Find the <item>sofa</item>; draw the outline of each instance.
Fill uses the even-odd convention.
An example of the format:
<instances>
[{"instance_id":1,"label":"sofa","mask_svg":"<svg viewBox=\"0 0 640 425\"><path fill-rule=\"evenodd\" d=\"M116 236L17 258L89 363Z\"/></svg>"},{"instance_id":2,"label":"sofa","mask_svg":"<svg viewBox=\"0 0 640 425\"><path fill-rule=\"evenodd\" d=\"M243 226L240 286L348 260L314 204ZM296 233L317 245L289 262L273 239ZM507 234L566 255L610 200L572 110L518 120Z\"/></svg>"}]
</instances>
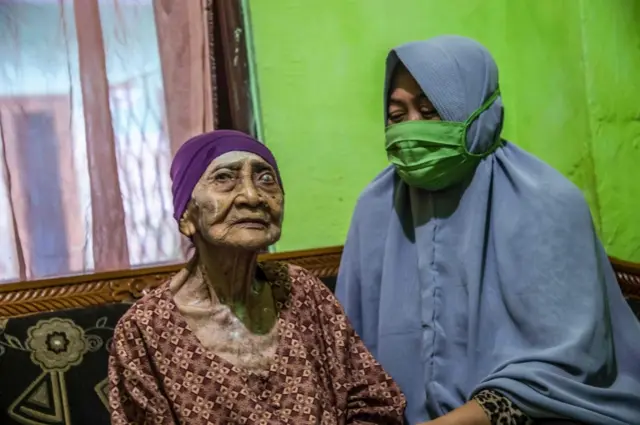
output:
<instances>
[{"instance_id":1,"label":"sofa","mask_svg":"<svg viewBox=\"0 0 640 425\"><path fill-rule=\"evenodd\" d=\"M0 286L0 424L49 425L109 424L108 403L107 361L114 327L133 301L167 280L179 269L179 265L40 281L25 282ZM329 288L334 289L342 247L263 255L261 261L285 261L304 267L320 278ZM640 266L612 259L621 288L640 319Z\"/></svg>"}]
</instances>

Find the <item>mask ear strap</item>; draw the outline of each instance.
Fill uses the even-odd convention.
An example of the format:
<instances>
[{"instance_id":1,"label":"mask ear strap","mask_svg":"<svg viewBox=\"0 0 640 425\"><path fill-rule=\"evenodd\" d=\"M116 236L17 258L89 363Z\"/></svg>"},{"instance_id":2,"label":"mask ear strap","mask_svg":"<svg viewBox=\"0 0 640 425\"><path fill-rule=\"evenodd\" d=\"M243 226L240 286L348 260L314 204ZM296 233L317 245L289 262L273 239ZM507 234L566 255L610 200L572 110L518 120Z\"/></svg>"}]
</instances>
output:
<instances>
[{"instance_id":1,"label":"mask ear strap","mask_svg":"<svg viewBox=\"0 0 640 425\"><path fill-rule=\"evenodd\" d=\"M480 114L486 111L494 102L500 94L500 90L498 87L491 96L475 111L471 115L465 122L465 126L468 127L478 118Z\"/></svg>"},{"instance_id":2,"label":"mask ear strap","mask_svg":"<svg viewBox=\"0 0 640 425\"><path fill-rule=\"evenodd\" d=\"M499 134L495 141L487 151L479 154L474 153L470 152L467 148L466 143L467 132L473 122L484 112L491 106L500 95L500 91L499 86L490 97L475 111L471 115L464 123L464 137L462 142L466 155L477 158L484 158L495 151L501 144L502 140Z\"/></svg>"}]
</instances>

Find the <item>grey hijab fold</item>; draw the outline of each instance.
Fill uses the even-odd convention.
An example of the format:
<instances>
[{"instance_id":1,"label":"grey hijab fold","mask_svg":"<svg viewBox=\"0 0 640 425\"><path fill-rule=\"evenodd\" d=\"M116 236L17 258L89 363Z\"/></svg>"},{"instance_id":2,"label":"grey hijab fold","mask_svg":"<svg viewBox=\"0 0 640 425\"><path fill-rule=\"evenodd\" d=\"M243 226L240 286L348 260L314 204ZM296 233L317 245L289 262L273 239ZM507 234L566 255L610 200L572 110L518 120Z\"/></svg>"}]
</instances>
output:
<instances>
[{"instance_id":1,"label":"grey hijab fold","mask_svg":"<svg viewBox=\"0 0 640 425\"><path fill-rule=\"evenodd\" d=\"M533 418L561 418L601 425L640 424L640 325L623 298L606 255L594 231L589 210L579 189L550 167L508 142L480 162L469 183L438 193L407 187L397 176L392 166L388 167L360 194L345 246L336 292L358 333L376 357L401 386L408 400L406 416L410 424L438 417L458 407L484 387L502 392ZM498 70L488 51L476 42L453 35L402 45L388 54L385 103L390 77L399 61L409 70L445 121L465 121L498 87ZM486 151L502 128L503 107L500 98L478 118L468 133L467 146L475 153Z\"/></svg>"}]
</instances>

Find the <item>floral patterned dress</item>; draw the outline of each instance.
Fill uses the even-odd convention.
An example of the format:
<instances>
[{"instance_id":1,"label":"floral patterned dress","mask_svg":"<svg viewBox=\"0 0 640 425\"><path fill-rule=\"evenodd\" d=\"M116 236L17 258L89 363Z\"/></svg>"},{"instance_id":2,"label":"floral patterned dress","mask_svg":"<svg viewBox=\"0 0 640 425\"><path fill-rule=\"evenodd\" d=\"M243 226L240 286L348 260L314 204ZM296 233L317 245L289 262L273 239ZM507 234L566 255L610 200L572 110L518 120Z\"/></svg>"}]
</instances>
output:
<instances>
[{"instance_id":1,"label":"floral patterned dress","mask_svg":"<svg viewBox=\"0 0 640 425\"><path fill-rule=\"evenodd\" d=\"M274 362L264 374L238 367L207 349L202 345L178 310L166 283L137 303L124 315L116 328L109 365L111 419L113 425L136 424L181 424L198 425L221 424L402 424L405 400L398 387L372 356L351 327L340 305L324 284L308 272L298 267L271 263L258 266L271 286L278 311L278 343Z\"/></svg>"}]
</instances>

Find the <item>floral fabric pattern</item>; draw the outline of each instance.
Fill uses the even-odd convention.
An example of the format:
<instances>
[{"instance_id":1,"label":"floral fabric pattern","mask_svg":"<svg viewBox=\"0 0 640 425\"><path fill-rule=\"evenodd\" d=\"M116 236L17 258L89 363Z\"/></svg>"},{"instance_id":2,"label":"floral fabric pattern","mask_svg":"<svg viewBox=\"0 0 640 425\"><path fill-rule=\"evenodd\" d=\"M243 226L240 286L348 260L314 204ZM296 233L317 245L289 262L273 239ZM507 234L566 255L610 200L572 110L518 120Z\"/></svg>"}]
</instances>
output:
<instances>
[{"instance_id":1,"label":"floral fabric pattern","mask_svg":"<svg viewBox=\"0 0 640 425\"><path fill-rule=\"evenodd\" d=\"M72 366L80 364L84 355L88 348L84 335L84 330L68 319L57 318L41 321L35 326L29 329L27 342L27 346L32 350L32 361L41 365L44 370L55 371L66 371Z\"/></svg>"},{"instance_id":2,"label":"floral fabric pattern","mask_svg":"<svg viewBox=\"0 0 640 425\"><path fill-rule=\"evenodd\" d=\"M70 309L24 316L0 319L0 425L27 424L33 425L108 424L110 420L108 412L108 381L106 377L110 343L114 330L114 326L130 305L116 303L86 308Z\"/></svg>"}]
</instances>

